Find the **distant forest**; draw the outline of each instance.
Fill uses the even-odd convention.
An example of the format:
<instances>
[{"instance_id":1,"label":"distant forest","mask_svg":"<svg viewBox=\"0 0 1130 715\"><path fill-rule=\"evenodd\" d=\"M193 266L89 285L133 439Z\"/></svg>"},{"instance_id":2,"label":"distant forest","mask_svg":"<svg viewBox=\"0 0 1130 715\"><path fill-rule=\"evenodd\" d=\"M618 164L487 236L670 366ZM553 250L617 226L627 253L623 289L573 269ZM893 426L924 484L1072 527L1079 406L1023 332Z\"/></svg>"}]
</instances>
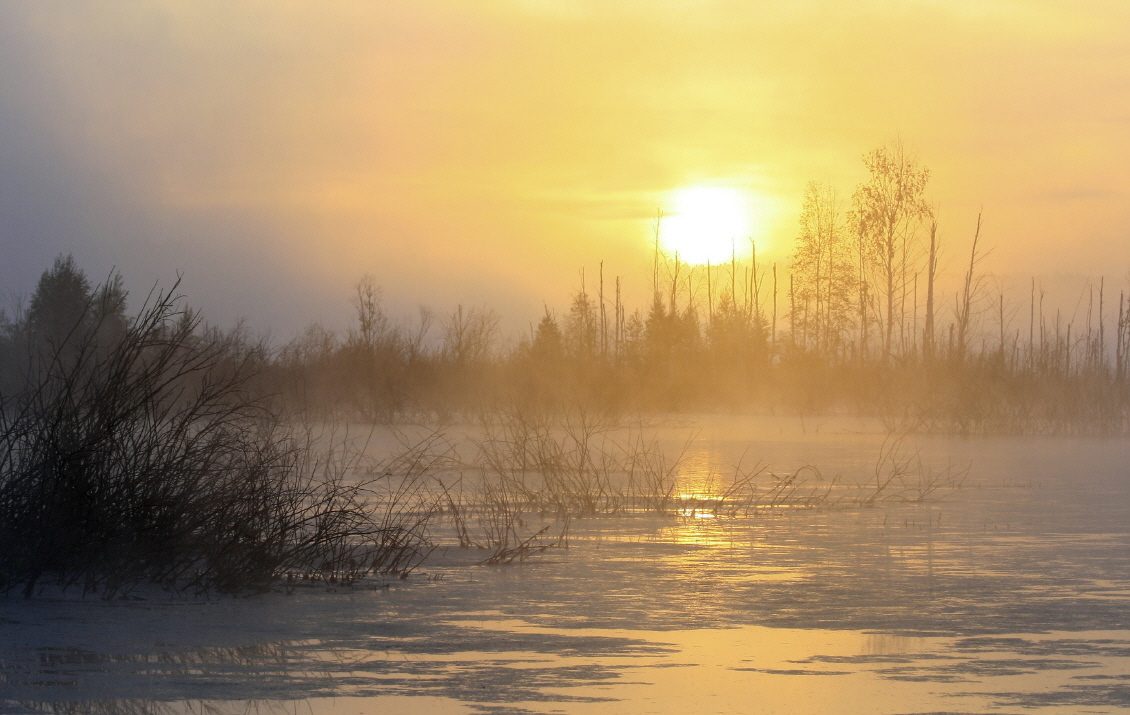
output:
<instances>
[{"instance_id":1,"label":"distant forest","mask_svg":"<svg viewBox=\"0 0 1130 715\"><path fill-rule=\"evenodd\" d=\"M1043 293L1033 280L1025 304L1017 304L978 266L984 254L980 218L960 275L947 295L938 286L939 225L927 197L929 173L896 143L863 156L869 178L845 198L835 187L813 182L807 187L788 270L759 263L755 244L750 259L717 266L689 266L655 248L649 305L625 306L619 277L583 283L560 312L550 311L517 343L500 340L499 315L489 308L460 306L440 316L424 308L411 320L397 319L384 309L381 288L369 277L355 285L351 328L340 334L314 324L289 343L273 346L238 329L221 332L185 306L166 316L169 331L212 346L209 354L264 404L317 419L431 423L476 418L500 409L547 413L580 408L609 416L714 411L860 415L882 419L893 429L969 434L1126 434L1130 425L1128 371L1130 364L1130 298L1102 281L1086 288L1086 315L1070 319L1045 313ZM77 364L131 335L126 291L119 276L94 286L70 257L62 256L43 274L31 298L9 315L0 314L0 397L19 393L45 364Z\"/></svg>"}]
</instances>

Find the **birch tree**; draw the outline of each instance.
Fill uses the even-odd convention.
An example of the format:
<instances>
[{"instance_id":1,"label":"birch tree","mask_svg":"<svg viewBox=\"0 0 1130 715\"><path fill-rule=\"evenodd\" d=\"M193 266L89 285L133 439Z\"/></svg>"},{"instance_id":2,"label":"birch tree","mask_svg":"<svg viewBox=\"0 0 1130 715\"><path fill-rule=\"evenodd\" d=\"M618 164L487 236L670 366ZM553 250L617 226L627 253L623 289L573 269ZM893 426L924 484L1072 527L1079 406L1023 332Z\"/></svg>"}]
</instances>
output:
<instances>
[{"instance_id":1,"label":"birch tree","mask_svg":"<svg viewBox=\"0 0 1130 715\"><path fill-rule=\"evenodd\" d=\"M930 170L919 165L913 157L909 156L899 140L890 145L873 150L862 157L871 177L858 187L853 198L853 217L857 224L860 247L869 281L876 293L884 359L894 354L896 332L901 335L906 329L906 303L915 272L920 270L923 252L920 237L922 223L932 216L931 208L924 198Z\"/></svg>"},{"instance_id":2,"label":"birch tree","mask_svg":"<svg viewBox=\"0 0 1130 715\"><path fill-rule=\"evenodd\" d=\"M796 282L794 290L799 314L792 317L794 333L799 327L801 345L818 351L835 350L841 345L853 321L855 284L851 246L840 199L834 187L817 182L810 182L806 190L794 252L792 269Z\"/></svg>"}]
</instances>

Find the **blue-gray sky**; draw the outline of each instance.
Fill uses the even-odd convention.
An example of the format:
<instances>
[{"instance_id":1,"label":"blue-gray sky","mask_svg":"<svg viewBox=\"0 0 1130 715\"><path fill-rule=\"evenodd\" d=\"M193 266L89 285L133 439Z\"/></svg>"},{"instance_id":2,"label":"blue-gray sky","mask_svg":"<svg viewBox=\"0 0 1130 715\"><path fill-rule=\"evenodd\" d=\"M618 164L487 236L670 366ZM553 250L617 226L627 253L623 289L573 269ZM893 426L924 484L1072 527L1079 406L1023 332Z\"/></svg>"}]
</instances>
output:
<instances>
[{"instance_id":1,"label":"blue-gray sky","mask_svg":"<svg viewBox=\"0 0 1130 715\"><path fill-rule=\"evenodd\" d=\"M393 306L491 304L520 322L564 298L584 266L592 278L600 261L637 291L645 287L652 218L675 190L704 182L742 187L762 209L760 240L768 259L786 261L802 191L808 179L831 180L846 196L864 178L860 155L899 136L932 171L932 192L955 273L981 206L985 212L986 268L1011 275L1069 273L1126 283L1130 252L1130 5L1116 1L904 0L753 2L734 0L383 0L379 2L167 2L7 0L0 4L0 293L26 295L56 254L71 252L96 280L117 266L135 295L182 272L187 297L221 325L245 315L253 326L286 337L313 319L340 325L348 315L349 288L363 273L373 274Z\"/></svg>"}]
</instances>

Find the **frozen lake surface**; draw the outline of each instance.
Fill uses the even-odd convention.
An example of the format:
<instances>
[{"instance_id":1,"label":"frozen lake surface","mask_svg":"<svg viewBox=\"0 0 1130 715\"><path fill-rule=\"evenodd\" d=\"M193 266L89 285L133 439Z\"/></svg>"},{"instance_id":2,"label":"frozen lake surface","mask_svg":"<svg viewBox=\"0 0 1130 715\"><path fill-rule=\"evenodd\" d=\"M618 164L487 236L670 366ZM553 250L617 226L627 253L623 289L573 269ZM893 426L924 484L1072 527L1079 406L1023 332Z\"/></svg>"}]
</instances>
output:
<instances>
[{"instance_id":1,"label":"frozen lake surface","mask_svg":"<svg viewBox=\"0 0 1130 715\"><path fill-rule=\"evenodd\" d=\"M834 509L768 509L751 516L605 516L573 521L568 549L555 549L513 566L472 566L465 550L447 546L405 580L329 592L313 587L249 598L188 601L156 596L123 602L66 597L0 601L0 711L19 713L782 713L1110 713L1130 710L1130 443L1082 438L974 439L917 437L913 440L927 466L972 465L962 489L937 502ZM680 473L681 489L694 494L731 474L735 463L759 461L782 473L815 464L826 479L864 480L872 473L884 434L849 422L798 423L712 418L692 425L656 428L666 451L686 450Z\"/></svg>"}]
</instances>

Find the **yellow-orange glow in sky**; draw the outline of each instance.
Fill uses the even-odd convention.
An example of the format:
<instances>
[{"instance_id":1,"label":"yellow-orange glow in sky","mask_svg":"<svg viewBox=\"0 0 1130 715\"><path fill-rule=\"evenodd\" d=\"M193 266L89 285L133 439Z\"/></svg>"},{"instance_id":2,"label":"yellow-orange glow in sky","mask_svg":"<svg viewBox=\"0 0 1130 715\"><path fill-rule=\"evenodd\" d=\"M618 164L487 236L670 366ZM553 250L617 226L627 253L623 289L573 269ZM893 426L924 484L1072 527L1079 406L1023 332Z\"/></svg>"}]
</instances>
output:
<instances>
[{"instance_id":1,"label":"yellow-orange glow in sky","mask_svg":"<svg viewBox=\"0 0 1130 715\"><path fill-rule=\"evenodd\" d=\"M735 260L748 260L757 245L763 251L766 246L765 237L770 220L780 210L773 199L755 191L739 187L697 184L677 188L665 201L665 210L660 213L658 230L659 248L667 256L692 265L717 265Z\"/></svg>"},{"instance_id":2,"label":"yellow-orange glow in sky","mask_svg":"<svg viewBox=\"0 0 1130 715\"><path fill-rule=\"evenodd\" d=\"M329 2L90 2L10 0L0 5L0 242L0 289L25 293L55 254L69 251L96 276L116 265L135 288L185 272L184 290L219 321L244 315L285 335L310 320L346 317L351 284L370 272L395 306L489 304L523 320L564 301L583 269L625 276L626 291L646 292L658 211L668 214L667 237L677 234L679 192L713 185L744 193L744 218L713 229L720 244L757 238L759 259L787 264L804 186L809 180L829 181L846 198L865 177L861 155L898 137L932 171L929 194L937 208L944 248L942 270L957 270L982 206L988 270L1023 274L1067 272L1125 280L1130 253L1130 3L1111 0L783 0L533 0Z\"/></svg>"}]
</instances>

